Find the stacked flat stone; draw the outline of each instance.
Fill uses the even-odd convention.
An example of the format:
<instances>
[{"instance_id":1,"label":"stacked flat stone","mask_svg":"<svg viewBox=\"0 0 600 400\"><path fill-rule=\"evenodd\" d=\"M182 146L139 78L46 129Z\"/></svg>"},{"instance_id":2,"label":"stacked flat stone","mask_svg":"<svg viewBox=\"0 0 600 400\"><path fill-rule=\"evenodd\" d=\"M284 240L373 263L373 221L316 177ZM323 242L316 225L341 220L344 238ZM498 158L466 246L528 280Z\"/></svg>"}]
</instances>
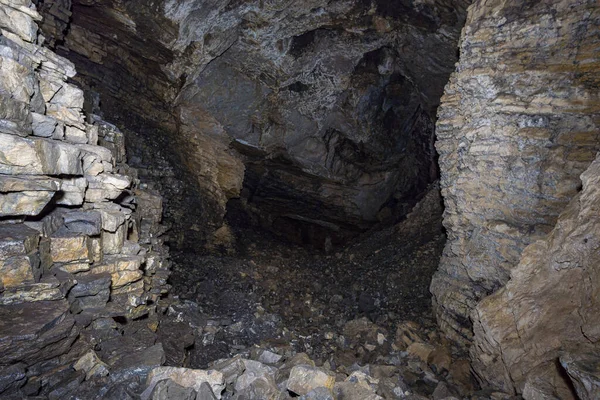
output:
<instances>
[{"instance_id":1,"label":"stacked flat stone","mask_svg":"<svg viewBox=\"0 0 600 400\"><path fill-rule=\"evenodd\" d=\"M36 377L60 365L59 355L84 353L86 349L73 350L72 345L87 327L107 318L136 319L155 312L158 300L168 292L167 278L169 274L168 252L160 235L165 231L160 226L163 199L155 192L142 190L134 170L126 166L123 134L116 128L94 116L89 124L82 113L84 92L66 81L77 73L72 64L39 44L36 21L41 19L30 0L0 0L0 394L26 386L31 394L36 392Z\"/></svg>"}]
</instances>

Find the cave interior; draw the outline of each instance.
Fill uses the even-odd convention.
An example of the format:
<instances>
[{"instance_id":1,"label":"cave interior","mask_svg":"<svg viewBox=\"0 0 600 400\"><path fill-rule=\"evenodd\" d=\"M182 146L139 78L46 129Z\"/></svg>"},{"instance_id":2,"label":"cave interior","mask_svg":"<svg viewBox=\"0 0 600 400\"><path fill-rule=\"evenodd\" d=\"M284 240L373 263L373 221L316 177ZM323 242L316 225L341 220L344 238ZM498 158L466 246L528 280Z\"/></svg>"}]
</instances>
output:
<instances>
[{"instance_id":1,"label":"cave interior","mask_svg":"<svg viewBox=\"0 0 600 400\"><path fill-rule=\"evenodd\" d=\"M592 321L600 317L597 256L600 228L595 157L600 148L600 39L600 6L592 0L505 1L495 0L0 0L0 389L0 397L10 399L340 399L591 399L600 397L600 334ZM579 291L582 298L552 308L550 299Z\"/></svg>"}]
</instances>

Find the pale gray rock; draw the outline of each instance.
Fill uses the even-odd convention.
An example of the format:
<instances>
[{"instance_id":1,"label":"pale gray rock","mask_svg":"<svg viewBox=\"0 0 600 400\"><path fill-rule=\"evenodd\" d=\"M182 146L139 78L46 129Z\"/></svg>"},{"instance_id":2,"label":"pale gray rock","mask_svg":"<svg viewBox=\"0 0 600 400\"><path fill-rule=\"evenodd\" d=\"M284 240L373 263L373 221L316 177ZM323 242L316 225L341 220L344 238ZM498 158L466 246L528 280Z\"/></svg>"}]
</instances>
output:
<instances>
[{"instance_id":1,"label":"pale gray rock","mask_svg":"<svg viewBox=\"0 0 600 400\"><path fill-rule=\"evenodd\" d=\"M37 177L11 176L1 175L0 180L0 215L7 216L14 216L25 215L34 216L40 213L55 195L60 186L60 180L47 177Z\"/></svg>"},{"instance_id":2,"label":"pale gray rock","mask_svg":"<svg viewBox=\"0 0 600 400\"><path fill-rule=\"evenodd\" d=\"M63 215L64 224L67 230L74 233L78 233L90 236L95 236L101 234L102 221L102 217L100 212L92 210L90 211L78 211L68 212Z\"/></svg>"},{"instance_id":3,"label":"pale gray rock","mask_svg":"<svg viewBox=\"0 0 600 400\"><path fill-rule=\"evenodd\" d=\"M32 125L33 135L41 137L53 137L55 131L58 123L55 119L42 114L36 113L31 113L32 117Z\"/></svg>"},{"instance_id":4,"label":"pale gray rock","mask_svg":"<svg viewBox=\"0 0 600 400\"><path fill-rule=\"evenodd\" d=\"M184 387L199 391L202 383L209 383L217 399L221 399L221 393L225 386L222 373L214 370L202 370L171 367L158 367L150 371L147 380L147 389L141 394L141 399L145 400L149 399L154 387L162 380L168 379Z\"/></svg>"},{"instance_id":5,"label":"pale gray rock","mask_svg":"<svg viewBox=\"0 0 600 400\"><path fill-rule=\"evenodd\" d=\"M74 178L62 179L61 184L61 188L60 192L57 196L56 200L56 204L68 206L75 206L84 204L86 190L88 186L88 182L86 178L80 177L78 178Z\"/></svg>"}]
</instances>

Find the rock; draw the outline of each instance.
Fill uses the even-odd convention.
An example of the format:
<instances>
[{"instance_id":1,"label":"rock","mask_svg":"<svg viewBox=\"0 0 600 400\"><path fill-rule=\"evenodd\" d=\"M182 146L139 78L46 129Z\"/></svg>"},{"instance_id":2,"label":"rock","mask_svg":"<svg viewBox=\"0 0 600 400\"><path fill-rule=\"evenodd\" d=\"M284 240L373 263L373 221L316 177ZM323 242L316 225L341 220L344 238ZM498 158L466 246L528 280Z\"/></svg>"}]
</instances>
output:
<instances>
[{"instance_id":1,"label":"rock","mask_svg":"<svg viewBox=\"0 0 600 400\"><path fill-rule=\"evenodd\" d=\"M77 371L81 371L85 372L85 379L90 379L94 377L106 376L109 373L108 366L99 359L96 353L92 350L83 355L72 367Z\"/></svg>"},{"instance_id":2,"label":"rock","mask_svg":"<svg viewBox=\"0 0 600 400\"><path fill-rule=\"evenodd\" d=\"M579 190L578 177L594 159L600 147L598 138L600 105L594 100L599 74L598 68L592 67L581 71L579 64L597 65L596 38L587 28L586 15L598 12L598 3L582 2L574 11L571 0L557 1L550 10L538 1L521 8L522 2L496 0L475 3L470 8L460 47L460 61L447 86L439 108L436 129L442 192L445 204L444 223L449 237L440 266L431 284L436 315L442 330L454 340L466 344L472 339L470 316L477 303L506 284L526 247L544 237L556 222L559 214ZM585 49L580 53L564 53L563 49L569 46Z\"/></svg>"},{"instance_id":3,"label":"rock","mask_svg":"<svg viewBox=\"0 0 600 400\"><path fill-rule=\"evenodd\" d=\"M17 35L24 40L30 42L34 42L37 36L37 26L34 20L40 20L41 16L36 11L21 5L13 7L10 5L0 5L0 27L7 29Z\"/></svg>"},{"instance_id":4,"label":"rock","mask_svg":"<svg viewBox=\"0 0 600 400\"><path fill-rule=\"evenodd\" d=\"M42 282L28 283L21 283L20 285L13 287L7 287L0 296L0 305L18 304L22 303L64 299L65 295L65 288L61 287L61 283L55 277L52 276L48 277L44 277Z\"/></svg>"},{"instance_id":5,"label":"rock","mask_svg":"<svg viewBox=\"0 0 600 400\"><path fill-rule=\"evenodd\" d=\"M408 347L406 351L410 354L419 358L424 362L428 362L430 356L436 348L428 343L415 342Z\"/></svg>"},{"instance_id":6,"label":"rock","mask_svg":"<svg viewBox=\"0 0 600 400\"><path fill-rule=\"evenodd\" d=\"M217 398L212 390L211 386L208 382L203 382L200 386L200 388L197 394L196 400L217 400Z\"/></svg>"},{"instance_id":7,"label":"rock","mask_svg":"<svg viewBox=\"0 0 600 400\"><path fill-rule=\"evenodd\" d=\"M64 137L67 142L78 144L88 144L88 135L86 131L72 126L66 126L65 133Z\"/></svg>"},{"instance_id":8,"label":"rock","mask_svg":"<svg viewBox=\"0 0 600 400\"><path fill-rule=\"evenodd\" d=\"M168 379L186 388L190 388L198 392L202 383L209 383L217 399L221 399L221 393L225 386L222 373L214 370L198 370L173 367L158 367L151 370L147 379L147 387L141 396L142 400L148 400L157 383L165 379Z\"/></svg>"},{"instance_id":9,"label":"rock","mask_svg":"<svg viewBox=\"0 0 600 400\"><path fill-rule=\"evenodd\" d=\"M60 228L50 239L50 255L53 262L61 263L65 263L81 261L90 261L91 257L91 253L89 237L83 234L75 233L71 232L64 228Z\"/></svg>"},{"instance_id":10,"label":"rock","mask_svg":"<svg viewBox=\"0 0 600 400\"><path fill-rule=\"evenodd\" d=\"M32 252L38 247L40 233L21 224L2 224L0 227L0 259L5 259L11 256L28 254Z\"/></svg>"},{"instance_id":11,"label":"rock","mask_svg":"<svg viewBox=\"0 0 600 400\"><path fill-rule=\"evenodd\" d=\"M332 389L335 382L335 377L315 367L304 365L297 365L292 368L287 385L288 390L298 395L304 395L316 388L321 387Z\"/></svg>"},{"instance_id":12,"label":"rock","mask_svg":"<svg viewBox=\"0 0 600 400\"><path fill-rule=\"evenodd\" d=\"M184 387L179 385L173 381L169 379L165 379L157 383L151 395L150 400L196 400L197 392L193 389L188 387Z\"/></svg>"},{"instance_id":13,"label":"rock","mask_svg":"<svg viewBox=\"0 0 600 400\"><path fill-rule=\"evenodd\" d=\"M100 235L102 224L102 218L100 212L96 211L76 211L64 214L64 224L67 230L74 233L90 236Z\"/></svg>"},{"instance_id":14,"label":"rock","mask_svg":"<svg viewBox=\"0 0 600 400\"><path fill-rule=\"evenodd\" d=\"M233 358L219 361L213 364L211 368L218 371L222 373L224 378L224 382L228 385L232 384L236 381L239 376L243 374L245 367L244 363L241 358L238 356Z\"/></svg>"},{"instance_id":15,"label":"rock","mask_svg":"<svg viewBox=\"0 0 600 400\"><path fill-rule=\"evenodd\" d=\"M591 400L600 398L600 353L596 351L593 353L567 354L560 357L560 363L568 374L576 390L578 396L580 400Z\"/></svg>"},{"instance_id":16,"label":"rock","mask_svg":"<svg viewBox=\"0 0 600 400\"><path fill-rule=\"evenodd\" d=\"M264 349L260 351L260 353L257 358L257 361L261 362L261 363L273 365L279 363L283 357L280 355Z\"/></svg>"},{"instance_id":17,"label":"rock","mask_svg":"<svg viewBox=\"0 0 600 400\"><path fill-rule=\"evenodd\" d=\"M15 287L25 282L32 282L39 277L38 267L39 265L39 257L33 252L36 250L39 240L39 232L20 224L0 225L0 280L5 288Z\"/></svg>"},{"instance_id":18,"label":"rock","mask_svg":"<svg viewBox=\"0 0 600 400\"><path fill-rule=\"evenodd\" d=\"M57 126L57 122L54 118L41 114L35 113L31 113L32 117L32 123L33 135L43 137L51 138L55 131Z\"/></svg>"},{"instance_id":19,"label":"rock","mask_svg":"<svg viewBox=\"0 0 600 400\"><path fill-rule=\"evenodd\" d=\"M63 179L61 183L61 193L57 196L56 201L57 204L68 206L73 206L82 205L84 201L86 190L88 186L87 180L84 178L70 178L66 179Z\"/></svg>"},{"instance_id":20,"label":"rock","mask_svg":"<svg viewBox=\"0 0 600 400\"><path fill-rule=\"evenodd\" d=\"M72 330L74 323L73 317L68 313L69 304L64 300L57 301L43 301L32 303L26 303L14 305L7 305L0 307L0 331L2 335L0 339L0 358L3 363L15 363L20 361L30 364L52 358L65 353L77 335L77 332Z\"/></svg>"},{"instance_id":21,"label":"rock","mask_svg":"<svg viewBox=\"0 0 600 400\"><path fill-rule=\"evenodd\" d=\"M0 173L10 175L72 175L79 176L83 174L82 163L82 155L79 149L72 145L42 138L21 138L16 136L0 133Z\"/></svg>"},{"instance_id":22,"label":"rock","mask_svg":"<svg viewBox=\"0 0 600 400\"><path fill-rule=\"evenodd\" d=\"M334 400L333 394L331 388L321 387L313 389L304 395L300 396L300 400Z\"/></svg>"},{"instance_id":23,"label":"rock","mask_svg":"<svg viewBox=\"0 0 600 400\"><path fill-rule=\"evenodd\" d=\"M58 180L46 177L35 177L35 178L19 176L0 176L0 215L5 216L14 216L25 215L34 216L39 214L46 206L54 196L60 187L60 181Z\"/></svg>"},{"instance_id":24,"label":"rock","mask_svg":"<svg viewBox=\"0 0 600 400\"><path fill-rule=\"evenodd\" d=\"M126 224L122 224L117 228L115 232L103 231L101 232L103 248L103 253L107 255L114 255L118 254L122 252L124 242L126 237L127 229Z\"/></svg>"},{"instance_id":25,"label":"rock","mask_svg":"<svg viewBox=\"0 0 600 400\"><path fill-rule=\"evenodd\" d=\"M480 302L472 315L475 335L474 345L471 349L473 368L482 382L505 392L522 392L528 376L535 368L554 363L559 354L579 344L586 344L600 337L600 331L595 321L600 312L600 305L589 300L599 296L600 290L596 284L583 284L583 282L598 282L600 278L600 259L596 249L600 235L600 221L596 211L600 206L600 159L598 159L580 176L584 188L559 217L556 226L547 237L532 244L524 250L519 264L511 273L511 278L504 288Z\"/></svg>"},{"instance_id":26,"label":"rock","mask_svg":"<svg viewBox=\"0 0 600 400\"><path fill-rule=\"evenodd\" d=\"M131 179L126 176L114 174L99 174L101 175L87 177L88 183L88 188L85 199L88 202L99 202L113 200L119 197L125 189L129 187L131 183Z\"/></svg>"},{"instance_id":27,"label":"rock","mask_svg":"<svg viewBox=\"0 0 600 400\"><path fill-rule=\"evenodd\" d=\"M333 388L333 392L336 397L351 400L379 400L383 399L372 390L358 383L350 381L346 381L344 382L340 382L335 384Z\"/></svg>"},{"instance_id":28,"label":"rock","mask_svg":"<svg viewBox=\"0 0 600 400\"><path fill-rule=\"evenodd\" d=\"M151 371L165 363L165 354L161 343L159 343L147 348L143 348L136 351L125 354L121 354L113 360L106 359L110 370L110 375L114 381L121 381L135 379L145 380ZM149 396L151 391L146 394ZM123 347L119 346L120 350Z\"/></svg>"}]
</instances>

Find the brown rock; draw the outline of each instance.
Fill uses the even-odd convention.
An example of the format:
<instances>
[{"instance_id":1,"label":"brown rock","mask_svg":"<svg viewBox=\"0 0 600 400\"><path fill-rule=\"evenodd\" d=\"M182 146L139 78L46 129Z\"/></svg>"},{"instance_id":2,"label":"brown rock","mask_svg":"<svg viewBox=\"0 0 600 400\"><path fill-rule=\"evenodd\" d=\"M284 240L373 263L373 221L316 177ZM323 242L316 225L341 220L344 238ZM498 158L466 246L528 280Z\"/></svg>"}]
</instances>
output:
<instances>
[{"instance_id":1,"label":"brown rock","mask_svg":"<svg viewBox=\"0 0 600 400\"><path fill-rule=\"evenodd\" d=\"M442 189L445 205L444 223L449 237L440 267L431 284L438 324L454 340L466 343L473 337L469 315L481 299L497 290L507 282L525 247L548 233L562 210L578 191L578 175L586 169L600 149L599 126L600 105L596 96L600 76L595 31L587 28L586 15L597 14L600 5L593 1L581 1L576 8L571 0L558 0L548 7L542 2L523 2L519 0L475 1L470 8L460 47L460 61L446 88L438 114L436 131ZM580 51L564 51L572 47Z\"/></svg>"},{"instance_id":2,"label":"brown rock","mask_svg":"<svg viewBox=\"0 0 600 400\"><path fill-rule=\"evenodd\" d=\"M600 235L600 219L597 214L600 207L600 159L597 159L581 177L583 190L569 205L559 218L555 228L545 239L537 241L525 249L518 266L512 271L510 280L504 288L480 302L472 316L474 322L475 340L471 352L474 370L483 382L506 392L515 391L521 394L529 374L534 368L554 363L560 353L577 345L600 340L600 327L596 322L600 313L600 305L595 299L600 298L600 256L597 251Z\"/></svg>"},{"instance_id":3,"label":"brown rock","mask_svg":"<svg viewBox=\"0 0 600 400\"><path fill-rule=\"evenodd\" d=\"M53 262L62 263L66 263L82 261L90 261L91 251L89 237L85 235L77 234L73 234L65 231L59 230L56 234L51 237L50 248L50 254Z\"/></svg>"}]
</instances>

